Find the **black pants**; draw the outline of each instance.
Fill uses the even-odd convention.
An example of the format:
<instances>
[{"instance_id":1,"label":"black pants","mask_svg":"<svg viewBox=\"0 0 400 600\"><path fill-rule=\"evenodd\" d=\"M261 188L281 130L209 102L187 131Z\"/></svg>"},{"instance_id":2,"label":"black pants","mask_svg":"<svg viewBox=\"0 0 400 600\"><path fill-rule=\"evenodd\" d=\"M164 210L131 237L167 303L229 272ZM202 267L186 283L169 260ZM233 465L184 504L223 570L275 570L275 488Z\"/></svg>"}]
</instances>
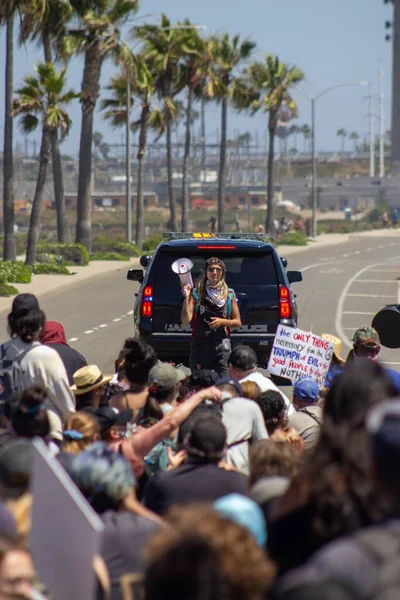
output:
<instances>
[{"instance_id":1,"label":"black pants","mask_svg":"<svg viewBox=\"0 0 400 600\"><path fill-rule=\"evenodd\" d=\"M229 338L224 338L226 339L216 341L216 340L201 339L192 341L189 362L190 368L192 372L199 369L212 369L217 372L220 377L225 377L229 375L228 368L228 361L231 351L231 342Z\"/></svg>"}]
</instances>

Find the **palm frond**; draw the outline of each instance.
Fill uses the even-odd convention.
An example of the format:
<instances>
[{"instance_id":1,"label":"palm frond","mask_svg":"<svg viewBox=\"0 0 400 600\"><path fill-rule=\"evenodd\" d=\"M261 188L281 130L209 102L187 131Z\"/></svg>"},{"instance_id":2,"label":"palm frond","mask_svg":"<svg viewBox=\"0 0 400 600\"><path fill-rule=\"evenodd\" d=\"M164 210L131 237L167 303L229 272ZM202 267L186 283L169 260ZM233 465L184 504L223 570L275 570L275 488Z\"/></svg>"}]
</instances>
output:
<instances>
[{"instance_id":1,"label":"palm frond","mask_svg":"<svg viewBox=\"0 0 400 600\"><path fill-rule=\"evenodd\" d=\"M23 134L27 135L35 131L39 124L39 118L36 116L30 113L23 115L20 121L19 126Z\"/></svg>"}]
</instances>

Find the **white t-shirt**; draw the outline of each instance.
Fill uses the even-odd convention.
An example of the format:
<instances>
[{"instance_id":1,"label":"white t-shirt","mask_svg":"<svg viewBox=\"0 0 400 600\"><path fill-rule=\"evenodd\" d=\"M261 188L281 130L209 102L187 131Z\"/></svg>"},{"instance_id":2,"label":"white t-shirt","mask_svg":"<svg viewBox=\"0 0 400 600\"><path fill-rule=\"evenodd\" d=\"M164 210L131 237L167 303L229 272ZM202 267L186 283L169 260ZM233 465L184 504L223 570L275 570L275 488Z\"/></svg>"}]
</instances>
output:
<instances>
[{"instance_id":1,"label":"white t-shirt","mask_svg":"<svg viewBox=\"0 0 400 600\"><path fill-rule=\"evenodd\" d=\"M246 381L251 381L257 384L260 388L262 393L268 391L272 390L276 391L280 393L285 403L287 410L287 415L289 416L296 413L295 409L292 403L286 396L274 383L270 378L266 377L261 373L255 371L244 378L240 380L240 384Z\"/></svg>"},{"instance_id":2,"label":"white t-shirt","mask_svg":"<svg viewBox=\"0 0 400 600\"><path fill-rule=\"evenodd\" d=\"M228 448L226 456L226 461L244 473L249 474L249 445L259 440L269 438L261 410L257 403L249 399L237 397L227 400L222 403L222 421L226 428L227 432L227 444Z\"/></svg>"}]
</instances>

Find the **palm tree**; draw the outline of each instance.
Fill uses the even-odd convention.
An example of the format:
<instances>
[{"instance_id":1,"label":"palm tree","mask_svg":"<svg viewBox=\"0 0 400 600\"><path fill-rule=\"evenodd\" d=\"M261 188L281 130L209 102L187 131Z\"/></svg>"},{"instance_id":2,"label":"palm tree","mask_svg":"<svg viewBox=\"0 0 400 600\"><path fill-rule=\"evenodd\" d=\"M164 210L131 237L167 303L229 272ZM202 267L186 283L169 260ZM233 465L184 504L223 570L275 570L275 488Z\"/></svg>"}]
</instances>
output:
<instances>
[{"instance_id":1,"label":"palm tree","mask_svg":"<svg viewBox=\"0 0 400 600\"><path fill-rule=\"evenodd\" d=\"M353 132L349 134L349 139L353 141L353 152L356 153L357 151L357 143L359 138L359 134L357 132Z\"/></svg>"},{"instance_id":2,"label":"palm tree","mask_svg":"<svg viewBox=\"0 0 400 600\"><path fill-rule=\"evenodd\" d=\"M343 128L341 128L337 130L337 136L341 138L341 154L344 154L345 148L345 140L347 136L347 133L345 129Z\"/></svg>"},{"instance_id":3,"label":"palm tree","mask_svg":"<svg viewBox=\"0 0 400 600\"><path fill-rule=\"evenodd\" d=\"M304 72L297 67L288 65L280 61L277 56L266 55L264 62L255 62L250 65L247 71L251 89L259 96L250 104L253 112L261 109L269 114L268 122L269 140L267 185L267 203L266 230L272 237L274 230L274 143L279 121L279 116L283 107L292 114L297 114L297 106L290 94L290 89L304 78Z\"/></svg>"},{"instance_id":4,"label":"palm tree","mask_svg":"<svg viewBox=\"0 0 400 600\"><path fill-rule=\"evenodd\" d=\"M238 35L231 38L228 33L212 39L210 45L210 53L213 64L209 74L208 91L209 96L221 103L221 131L219 165L218 174L218 225L219 231L224 232L225 191L227 170L226 168L227 130L228 104L229 100L235 93L234 89L237 82L235 75L236 69L244 63L250 56L255 47L255 43L248 40L241 41Z\"/></svg>"},{"instance_id":5,"label":"palm tree","mask_svg":"<svg viewBox=\"0 0 400 600\"><path fill-rule=\"evenodd\" d=\"M77 53L84 54L84 67L81 91L82 118L80 142L76 234L76 242L81 243L91 250L91 181L93 130L94 113L100 90L100 79L102 66L106 57L111 57L118 62L124 64L128 70L134 70L134 60L131 52L126 45L120 41L118 29L133 14L137 12L140 0L69 0L83 27L68 30L70 35L63 37L60 46L60 50L63 56L69 57Z\"/></svg>"},{"instance_id":6,"label":"palm tree","mask_svg":"<svg viewBox=\"0 0 400 600\"><path fill-rule=\"evenodd\" d=\"M183 63L183 77L187 87L187 100L185 130L185 143L182 176L182 231L188 231L189 215L189 164L191 144L191 128L194 118L193 104L199 88L204 86L207 74L211 63L210 46L210 41L205 41L198 35L197 31L193 30L182 48L185 55ZM190 28L190 23L186 21L185 26Z\"/></svg>"},{"instance_id":7,"label":"palm tree","mask_svg":"<svg viewBox=\"0 0 400 600\"><path fill-rule=\"evenodd\" d=\"M300 128L300 132L301 132L304 138L304 152L305 154L309 150L308 146L309 144L308 143L311 138L311 129L309 125L305 124Z\"/></svg>"},{"instance_id":8,"label":"palm tree","mask_svg":"<svg viewBox=\"0 0 400 600\"><path fill-rule=\"evenodd\" d=\"M294 147L297 151L297 135L300 131L300 127L295 124L294 124L292 125L291 125L288 131L289 135L292 136L293 136L293 149Z\"/></svg>"},{"instance_id":9,"label":"palm tree","mask_svg":"<svg viewBox=\"0 0 400 600\"><path fill-rule=\"evenodd\" d=\"M131 89L134 99L138 100L141 106L140 119L133 125L134 129L139 129L139 145L137 155L138 164L137 191L136 235L135 237L136 245L141 249L143 245L144 225L143 171L144 167L144 160L146 151L148 130L150 126L155 126L156 122L163 121L157 110L152 111L151 104L156 91L154 74L146 61L140 55L136 57L137 64L135 80L131 82ZM126 75L112 78L110 85L106 88L114 93L114 96L102 101L101 108L105 111L104 118L110 120L114 127L121 126L126 123Z\"/></svg>"},{"instance_id":10,"label":"palm tree","mask_svg":"<svg viewBox=\"0 0 400 600\"><path fill-rule=\"evenodd\" d=\"M12 115L13 105L13 80L14 58L14 18L15 14L18 10L20 2L17 0L3 0L0 4L0 24L5 23L6 27L5 72L5 107L4 130L3 163L3 211L4 233L3 256L4 260L16 260L16 248L14 230L14 221L15 217L14 210L13 167L13 119Z\"/></svg>"},{"instance_id":11,"label":"palm tree","mask_svg":"<svg viewBox=\"0 0 400 600\"><path fill-rule=\"evenodd\" d=\"M193 30L188 30L185 23L172 26L170 21L163 13L160 26L147 24L142 26L136 27L134 31L137 38L143 41L142 53L145 60L150 60L157 75L155 83L158 95L163 103L163 110L165 121L168 191L170 213L169 228L175 232L177 227L176 210L173 185L172 154L172 123L175 111L173 99L185 87L185 81L182 75L181 60L184 53L184 49Z\"/></svg>"},{"instance_id":12,"label":"palm tree","mask_svg":"<svg viewBox=\"0 0 400 600\"><path fill-rule=\"evenodd\" d=\"M14 102L13 114L21 117L20 125L24 134L29 134L41 124L42 130L42 136L39 160L39 168L34 198L31 211L26 254L26 264L31 265L35 263L39 232L41 203L43 198L50 152L50 139L55 131L60 132L62 140L68 134L71 124L71 120L66 110L67 105L79 96L72 90L66 91L66 68L57 73L52 63L40 64L36 67L37 76L25 76L24 85L16 91L17 96Z\"/></svg>"},{"instance_id":13,"label":"palm tree","mask_svg":"<svg viewBox=\"0 0 400 600\"><path fill-rule=\"evenodd\" d=\"M31 2L25 2L23 9L20 38L21 42L29 40L40 40L42 44L44 53L44 61L49 64L53 62L53 42L64 34L64 26L72 16L73 10L69 0L36 0ZM53 131L50 136L52 159L52 168L57 224L57 238L60 243L71 241L71 234L66 211L61 153L57 130Z\"/></svg>"}]
</instances>

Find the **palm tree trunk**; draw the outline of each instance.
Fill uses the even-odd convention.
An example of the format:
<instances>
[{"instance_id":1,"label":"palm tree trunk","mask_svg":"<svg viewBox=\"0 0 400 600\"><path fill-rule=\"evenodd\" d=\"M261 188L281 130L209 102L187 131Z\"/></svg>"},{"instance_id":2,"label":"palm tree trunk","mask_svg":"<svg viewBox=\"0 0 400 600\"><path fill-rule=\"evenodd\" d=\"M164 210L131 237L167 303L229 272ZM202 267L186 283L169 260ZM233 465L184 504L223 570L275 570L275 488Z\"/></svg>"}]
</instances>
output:
<instances>
[{"instance_id":1,"label":"palm tree trunk","mask_svg":"<svg viewBox=\"0 0 400 600\"><path fill-rule=\"evenodd\" d=\"M36 186L34 198L31 211L29 225L26 256L25 265L33 265L35 262L39 237L40 219L41 206L44 196L44 191L46 180L50 151L50 138L48 130L43 128L39 160L39 169Z\"/></svg>"},{"instance_id":2,"label":"palm tree trunk","mask_svg":"<svg viewBox=\"0 0 400 600\"><path fill-rule=\"evenodd\" d=\"M139 139L139 147L137 155L138 163L137 186L137 204L136 227L136 244L140 250L142 250L144 233L144 211L143 188L143 177L144 159L147 141L148 122L150 111L149 105L144 105L142 109Z\"/></svg>"},{"instance_id":3,"label":"palm tree trunk","mask_svg":"<svg viewBox=\"0 0 400 600\"><path fill-rule=\"evenodd\" d=\"M97 44L93 44L86 52L82 85L82 116L79 157L78 195L77 204L76 242L84 245L90 253L91 249L91 184L93 131L94 111L100 88L99 84L103 59Z\"/></svg>"},{"instance_id":4,"label":"palm tree trunk","mask_svg":"<svg viewBox=\"0 0 400 600\"><path fill-rule=\"evenodd\" d=\"M227 127L227 122L228 100L227 96L223 96L221 104L221 129L220 152L219 162L218 183L218 231L223 233L224 229L225 196L226 178L226 149Z\"/></svg>"},{"instance_id":5,"label":"palm tree trunk","mask_svg":"<svg viewBox=\"0 0 400 600\"><path fill-rule=\"evenodd\" d=\"M266 233L273 238L275 232L274 231L274 152L275 128L271 124L272 118L270 114L269 137L268 166L267 181L267 204L266 227Z\"/></svg>"},{"instance_id":6,"label":"palm tree trunk","mask_svg":"<svg viewBox=\"0 0 400 600\"><path fill-rule=\"evenodd\" d=\"M13 176L13 117L12 113L13 107L13 68L14 58L13 31L14 17L11 13L7 18L6 25L6 58L5 81L5 110L4 133L3 164L3 211L4 237L3 256L4 260L16 260L16 247L14 229L14 199Z\"/></svg>"},{"instance_id":7,"label":"palm tree trunk","mask_svg":"<svg viewBox=\"0 0 400 600\"><path fill-rule=\"evenodd\" d=\"M344 137L342 134L341 141L341 152L343 156L344 153Z\"/></svg>"},{"instance_id":8,"label":"palm tree trunk","mask_svg":"<svg viewBox=\"0 0 400 600\"><path fill-rule=\"evenodd\" d=\"M168 193L170 211L169 230L175 232L176 230L176 210L173 185L172 160L172 134L171 119L167 114L165 118L166 134L167 162Z\"/></svg>"},{"instance_id":9,"label":"palm tree trunk","mask_svg":"<svg viewBox=\"0 0 400 600\"><path fill-rule=\"evenodd\" d=\"M206 181L206 136L205 113L205 102L204 97L201 101L201 126L202 148L202 161L201 168L203 172L203 183L207 182Z\"/></svg>"},{"instance_id":10,"label":"palm tree trunk","mask_svg":"<svg viewBox=\"0 0 400 600\"><path fill-rule=\"evenodd\" d=\"M190 201L189 190L189 165L191 142L191 125L193 109L193 103L194 91L192 85L189 85L188 94L186 116L186 129L185 142L182 177L182 223L182 232L187 232L189 228L189 205Z\"/></svg>"},{"instance_id":11,"label":"palm tree trunk","mask_svg":"<svg viewBox=\"0 0 400 600\"><path fill-rule=\"evenodd\" d=\"M54 190L54 197L56 210L57 232L57 241L60 243L71 242L71 234L66 213L64 188L61 156L57 130L50 137L52 160L52 170ZM52 59L51 42L49 33L46 29L42 35L42 39L44 54L45 63L52 63Z\"/></svg>"}]
</instances>

